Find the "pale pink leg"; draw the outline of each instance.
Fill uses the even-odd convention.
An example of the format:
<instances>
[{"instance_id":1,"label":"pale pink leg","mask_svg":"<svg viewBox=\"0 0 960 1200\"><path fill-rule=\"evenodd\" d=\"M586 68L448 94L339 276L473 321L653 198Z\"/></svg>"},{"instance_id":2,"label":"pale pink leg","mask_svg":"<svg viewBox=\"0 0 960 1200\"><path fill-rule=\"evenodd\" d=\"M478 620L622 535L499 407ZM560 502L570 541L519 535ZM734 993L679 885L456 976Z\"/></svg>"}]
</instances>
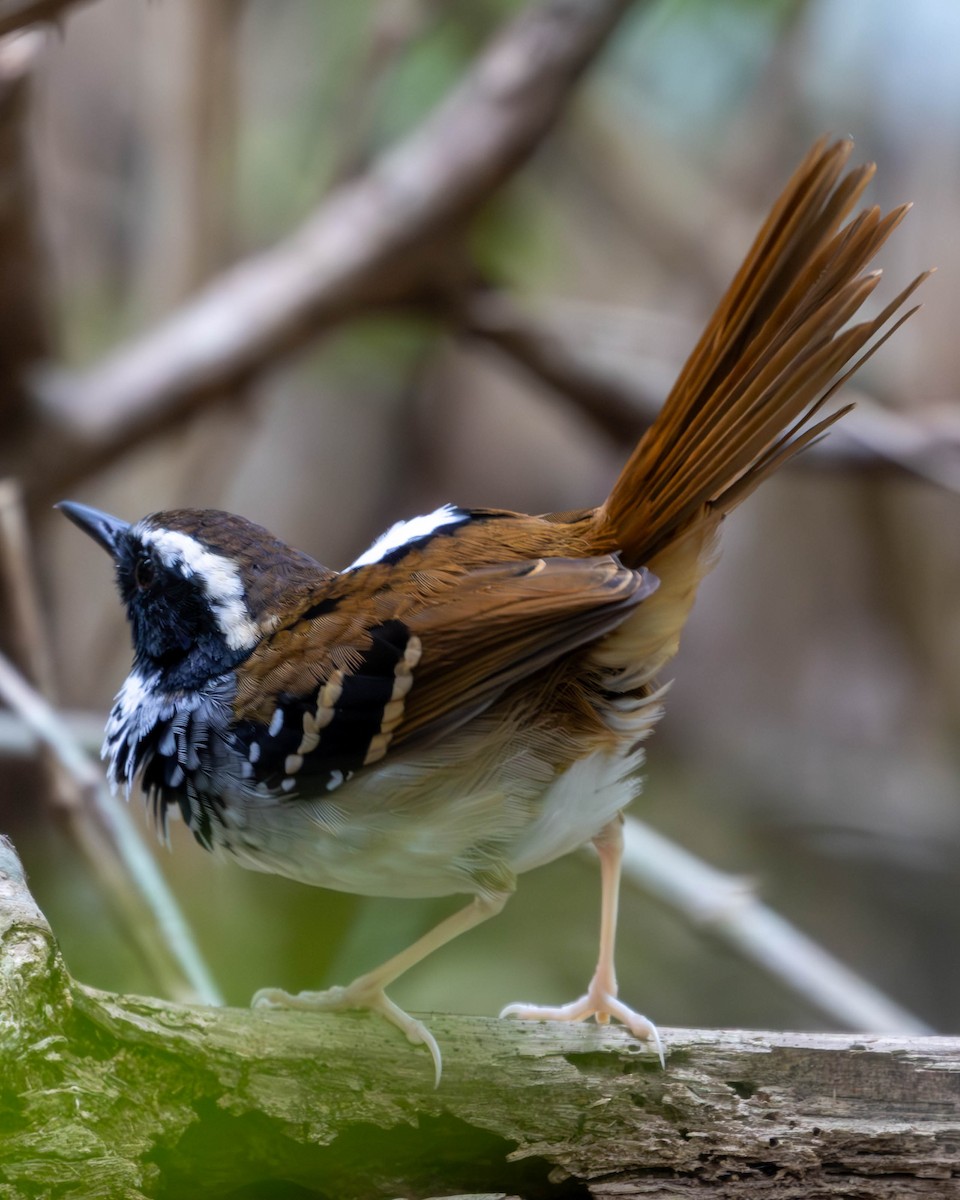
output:
<instances>
[{"instance_id":1,"label":"pale pink leg","mask_svg":"<svg viewBox=\"0 0 960 1200\"><path fill-rule=\"evenodd\" d=\"M466 907L448 917L406 949L346 986L336 986L320 992L302 992L295 994L272 988L262 989L255 994L251 1003L258 1007L306 1009L316 1011L337 1011L351 1009L368 1009L379 1013L403 1032L411 1042L425 1045L433 1058L437 1086L441 1078L442 1060L439 1048L433 1036L422 1023L405 1012L386 996L384 989L409 969L446 943L500 912L508 896L504 894L490 897L477 897Z\"/></svg>"},{"instance_id":2,"label":"pale pink leg","mask_svg":"<svg viewBox=\"0 0 960 1200\"><path fill-rule=\"evenodd\" d=\"M579 999L568 1004L554 1007L515 1003L504 1008L500 1015L537 1020L580 1021L593 1016L600 1023L608 1023L612 1016L620 1021L638 1038L652 1041L657 1050L662 1066L664 1062L662 1043L655 1025L619 1000L614 959L623 840L621 819L619 817L604 828L593 840L600 859L602 896L600 939L597 967L586 994Z\"/></svg>"}]
</instances>

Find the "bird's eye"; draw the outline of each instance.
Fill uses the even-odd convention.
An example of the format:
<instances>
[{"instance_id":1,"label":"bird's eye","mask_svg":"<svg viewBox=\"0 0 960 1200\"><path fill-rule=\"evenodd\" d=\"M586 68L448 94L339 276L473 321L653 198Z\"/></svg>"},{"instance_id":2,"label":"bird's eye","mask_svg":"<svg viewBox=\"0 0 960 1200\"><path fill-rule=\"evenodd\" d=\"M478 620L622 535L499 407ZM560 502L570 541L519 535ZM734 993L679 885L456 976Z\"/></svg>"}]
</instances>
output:
<instances>
[{"instance_id":1,"label":"bird's eye","mask_svg":"<svg viewBox=\"0 0 960 1200\"><path fill-rule=\"evenodd\" d=\"M156 567L152 558L147 552L142 552L138 558L134 568L134 580L139 590L144 591L151 587L156 577Z\"/></svg>"}]
</instances>

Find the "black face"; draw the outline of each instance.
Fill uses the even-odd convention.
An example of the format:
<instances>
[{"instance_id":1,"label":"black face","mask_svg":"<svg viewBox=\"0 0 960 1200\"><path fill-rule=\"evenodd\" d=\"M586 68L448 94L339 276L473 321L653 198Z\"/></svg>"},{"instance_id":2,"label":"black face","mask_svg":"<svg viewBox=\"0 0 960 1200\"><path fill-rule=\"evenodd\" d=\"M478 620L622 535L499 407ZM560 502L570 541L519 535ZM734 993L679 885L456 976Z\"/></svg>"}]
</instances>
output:
<instances>
[{"instance_id":1,"label":"black face","mask_svg":"<svg viewBox=\"0 0 960 1200\"><path fill-rule=\"evenodd\" d=\"M160 672L162 686L170 690L196 688L228 670L247 656L251 647L231 648L218 619L218 614L207 593L205 576L174 559L164 562L155 547L145 542L134 526L90 507L65 501L58 506L74 522L108 551L114 560L118 587L131 627L135 667L149 673Z\"/></svg>"},{"instance_id":2,"label":"black face","mask_svg":"<svg viewBox=\"0 0 960 1200\"><path fill-rule=\"evenodd\" d=\"M144 546L133 533L125 533L115 548L116 579L131 627L135 666L148 670L160 670L168 687L194 687L236 665L248 653L229 650L198 576L185 577L181 571L164 565L153 549Z\"/></svg>"}]
</instances>

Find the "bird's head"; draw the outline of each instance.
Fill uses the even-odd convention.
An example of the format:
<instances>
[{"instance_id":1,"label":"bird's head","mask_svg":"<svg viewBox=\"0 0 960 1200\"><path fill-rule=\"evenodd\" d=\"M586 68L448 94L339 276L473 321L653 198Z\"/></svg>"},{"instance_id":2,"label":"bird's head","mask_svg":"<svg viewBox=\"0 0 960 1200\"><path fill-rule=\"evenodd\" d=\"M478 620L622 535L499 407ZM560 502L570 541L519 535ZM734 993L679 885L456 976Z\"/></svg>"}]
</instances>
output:
<instances>
[{"instance_id":1,"label":"bird's head","mask_svg":"<svg viewBox=\"0 0 960 1200\"><path fill-rule=\"evenodd\" d=\"M217 510L182 509L152 514L133 524L83 504L65 500L56 507L112 555L118 586L131 628L136 668L159 672L168 688L192 688L238 664L278 622L286 599L320 582L332 573L308 556L289 547L261 527L241 517Z\"/></svg>"}]
</instances>

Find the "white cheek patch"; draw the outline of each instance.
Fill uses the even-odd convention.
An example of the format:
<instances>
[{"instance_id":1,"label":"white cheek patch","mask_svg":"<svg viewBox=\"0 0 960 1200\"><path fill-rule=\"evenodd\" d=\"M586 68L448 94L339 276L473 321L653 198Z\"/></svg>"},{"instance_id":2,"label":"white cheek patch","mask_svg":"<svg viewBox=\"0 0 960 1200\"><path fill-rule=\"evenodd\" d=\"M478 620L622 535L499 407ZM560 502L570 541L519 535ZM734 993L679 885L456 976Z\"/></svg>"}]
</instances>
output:
<instances>
[{"instance_id":1,"label":"white cheek patch","mask_svg":"<svg viewBox=\"0 0 960 1200\"><path fill-rule=\"evenodd\" d=\"M470 520L469 514L448 503L429 514L416 517L410 520L397 522L345 570L352 570L382 561L390 553L428 537L444 526L463 524Z\"/></svg>"},{"instance_id":2,"label":"white cheek patch","mask_svg":"<svg viewBox=\"0 0 960 1200\"><path fill-rule=\"evenodd\" d=\"M166 567L178 571L186 578L196 577L201 583L218 626L229 648L235 650L251 648L259 639L260 630L251 618L244 599L244 591L238 568L231 560L208 549L191 536L178 531L162 529L147 529L138 531L143 544L152 548Z\"/></svg>"}]
</instances>

